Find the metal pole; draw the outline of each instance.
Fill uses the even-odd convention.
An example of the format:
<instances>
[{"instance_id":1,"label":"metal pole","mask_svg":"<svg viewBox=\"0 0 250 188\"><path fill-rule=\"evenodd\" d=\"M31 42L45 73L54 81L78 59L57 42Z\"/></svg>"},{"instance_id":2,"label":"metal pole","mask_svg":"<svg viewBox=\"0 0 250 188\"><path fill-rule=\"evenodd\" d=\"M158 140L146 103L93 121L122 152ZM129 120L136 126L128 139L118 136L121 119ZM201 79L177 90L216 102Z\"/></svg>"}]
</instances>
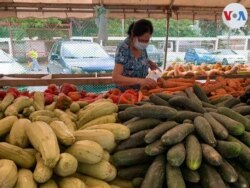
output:
<instances>
[{"instance_id":1,"label":"metal pole","mask_svg":"<svg viewBox=\"0 0 250 188\"><path fill-rule=\"evenodd\" d=\"M123 17L122 22L122 36L126 35L125 34L125 21Z\"/></svg>"},{"instance_id":2,"label":"metal pole","mask_svg":"<svg viewBox=\"0 0 250 188\"><path fill-rule=\"evenodd\" d=\"M15 54L14 49L13 36L11 23L9 23L9 28L8 26L9 32L10 43L9 43L10 45L9 50L10 48L10 52L9 52L13 58Z\"/></svg>"},{"instance_id":3,"label":"metal pole","mask_svg":"<svg viewBox=\"0 0 250 188\"><path fill-rule=\"evenodd\" d=\"M164 60L163 69L165 70L166 69L167 57L168 42L169 28L169 23L171 14L171 10L170 9L167 13L167 20L166 31L165 46L164 53L165 51L164 56Z\"/></svg>"}]
</instances>

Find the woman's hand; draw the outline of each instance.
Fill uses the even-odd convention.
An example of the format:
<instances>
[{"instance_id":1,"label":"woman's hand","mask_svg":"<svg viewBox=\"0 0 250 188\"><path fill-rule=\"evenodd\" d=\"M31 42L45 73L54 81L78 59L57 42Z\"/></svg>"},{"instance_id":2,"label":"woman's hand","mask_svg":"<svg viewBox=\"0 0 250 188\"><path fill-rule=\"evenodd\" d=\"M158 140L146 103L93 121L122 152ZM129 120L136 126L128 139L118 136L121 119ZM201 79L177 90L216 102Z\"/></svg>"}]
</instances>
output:
<instances>
[{"instance_id":1,"label":"woman's hand","mask_svg":"<svg viewBox=\"0 0 250 188\"><path fill-rule=\"evenodd\" d=\"M155 70L158 69L158 65L155 63L151 61L149 61L150 68L151 70Z\"/></svg>"},{"instance_id":2,"label":"woman's hand","mask_svg":"<svg viewBox=\"0 0 250 188\"><path fill-rule=\"evenodd\" d=\"M150 78L144 78L146 79L141 79L140 82L141 89L142 88L152 89L157 87L157 82L154 80Z\"/></svg>"}]
</instances>

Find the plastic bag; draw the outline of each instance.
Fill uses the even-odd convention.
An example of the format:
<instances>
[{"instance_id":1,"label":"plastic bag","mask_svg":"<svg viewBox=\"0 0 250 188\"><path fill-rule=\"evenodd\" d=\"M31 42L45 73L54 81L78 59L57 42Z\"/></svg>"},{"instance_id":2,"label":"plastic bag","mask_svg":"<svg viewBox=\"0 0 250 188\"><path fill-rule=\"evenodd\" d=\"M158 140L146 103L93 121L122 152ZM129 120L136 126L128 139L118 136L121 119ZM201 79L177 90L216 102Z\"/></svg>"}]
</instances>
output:
<instances>
[{"instance_id":1,"label":"plastic bag","mask_svg":"<svg viewBox=\"0 0 250 188\"><path fill-rule=\"evenodd\" d=\"M161 72L158 70L151 70L150 72L149 70L148 76L147 74L146 78L150 78L156 81L158 81L156 80L162 76L162 72Z\"/></svg>"}]
</instances>

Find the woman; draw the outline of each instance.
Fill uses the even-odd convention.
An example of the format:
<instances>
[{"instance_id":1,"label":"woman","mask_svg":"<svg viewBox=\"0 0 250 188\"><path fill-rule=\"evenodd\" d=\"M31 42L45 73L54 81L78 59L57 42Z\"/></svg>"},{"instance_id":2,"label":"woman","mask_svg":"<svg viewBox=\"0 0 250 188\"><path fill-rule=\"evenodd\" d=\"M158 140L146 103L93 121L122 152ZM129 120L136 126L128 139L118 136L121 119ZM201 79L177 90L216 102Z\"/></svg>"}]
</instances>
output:
<instances>
[{"instance_id":1,"label":"woman","mask_svg":"<svg viewBox=\"0 0 250 188\"><path fill-rule=\"evenodd\" d=\"M141 88L145 88L150 89L155 88L157 85L156 81L152 79L146 77L148 73L148 69L155 70L157 67L157 65L148 59L148 54L147 56L146 48L150 40L150 38L153 32L153 27L151 22L145 19L141 19L136 22L131 24L127 33L128 37L122 43L118 45L117 50L115 56L115 65L113 73L113 80L119 89L123 91L129 88L137 89Z\"/></svg>"}]
</instances>

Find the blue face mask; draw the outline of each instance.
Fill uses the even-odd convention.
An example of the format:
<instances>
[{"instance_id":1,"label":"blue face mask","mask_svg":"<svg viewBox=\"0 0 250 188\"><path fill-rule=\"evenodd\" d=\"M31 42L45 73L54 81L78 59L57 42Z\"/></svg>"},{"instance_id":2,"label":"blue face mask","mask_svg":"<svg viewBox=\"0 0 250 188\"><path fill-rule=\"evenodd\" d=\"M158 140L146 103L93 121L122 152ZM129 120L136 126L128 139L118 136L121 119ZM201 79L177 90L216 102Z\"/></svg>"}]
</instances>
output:
<instances>
[{"instance_id":1,"label":"blue face mask","mask_svg":"<svg viewBox=\"0 0 250 188\"><path fill-rule=\"evenodd\" d=\"M141 51L145 50L147 48L148 44L149 43L145 43L139 42L137 37L136 36L134 44L135 48L136 48Z\"/></svg>"}]
</instances>

